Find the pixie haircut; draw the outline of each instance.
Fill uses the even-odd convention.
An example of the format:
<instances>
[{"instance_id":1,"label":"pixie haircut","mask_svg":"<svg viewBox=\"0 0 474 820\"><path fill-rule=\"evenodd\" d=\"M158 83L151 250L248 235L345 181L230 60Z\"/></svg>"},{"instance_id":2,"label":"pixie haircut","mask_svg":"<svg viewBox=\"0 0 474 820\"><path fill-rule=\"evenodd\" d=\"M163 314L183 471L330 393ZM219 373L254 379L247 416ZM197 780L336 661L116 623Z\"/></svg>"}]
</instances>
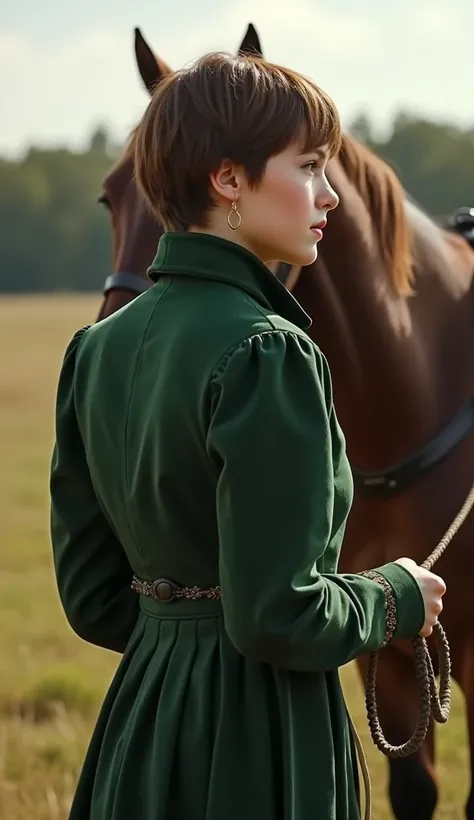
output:
<instances>
[{"instance_id":1,"label":"pixie haircut","mask_svg":"<svg viewBox=\"0 0 474 820\"><path fill-rule=\"evenodd\" d=\"M341 141L341 125L336 107L327 94L311 81L294 71L253 56L234 56L223 53L211 53L196 61L191 67L177 72L164 79L157 87L134 137L135 174L138 187L155 216L168 231L186 231L192 226L207 228L209 213L215 204L210 191L209 175L216 170L224 159L229 159L244 168L250 185L257 186L263 175L268 159L282 151L295 141L300 140L304 154L327 145L330 157L338 151Z\"/></svg>"}]
</instances>

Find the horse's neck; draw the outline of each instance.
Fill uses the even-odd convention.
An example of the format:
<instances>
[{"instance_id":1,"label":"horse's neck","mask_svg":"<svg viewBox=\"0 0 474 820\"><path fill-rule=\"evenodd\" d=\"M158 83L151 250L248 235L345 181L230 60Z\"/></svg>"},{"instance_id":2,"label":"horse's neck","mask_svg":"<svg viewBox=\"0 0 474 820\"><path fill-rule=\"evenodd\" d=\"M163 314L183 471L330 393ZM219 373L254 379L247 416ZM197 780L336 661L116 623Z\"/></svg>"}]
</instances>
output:
<instances>
[{"instance_id":1,"label":"horse's neck","mask_svg":"<svg viewBox=\"0 0 474 820\"><path fill-rule=\"evenodd\" d=\"M315 265L303 271L294 293L313 317L312 335L327 356L332 372L336 409L347 438L349 452L354 463L367 468L383 467L400 459L439 429L473 389L474 315L468 294L472 279L459 262L438 228L412 205L407 205L414 232L416 268L415 295L405 298L398 296L382 263L369 218L360 220L360 204L348 196L331 216L321 248L321 257Z\"/></svg>"}]
</instances>

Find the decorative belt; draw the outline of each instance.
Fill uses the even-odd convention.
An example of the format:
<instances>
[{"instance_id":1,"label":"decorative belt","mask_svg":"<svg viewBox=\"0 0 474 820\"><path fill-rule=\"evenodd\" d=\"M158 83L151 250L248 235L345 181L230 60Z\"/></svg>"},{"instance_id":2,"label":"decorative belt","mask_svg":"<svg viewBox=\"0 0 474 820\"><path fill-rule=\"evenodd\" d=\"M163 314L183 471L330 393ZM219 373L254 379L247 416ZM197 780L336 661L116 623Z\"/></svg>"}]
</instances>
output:
<instances>
[{"instance_id":1,"label":"decorative belt","mask_svg":"<svg viewBox=\"0 0 474 820\"><path fill-rule=\"evenodd\" d=\"M206 589L195 586L189 587L183 587L168 579L162 578L152 581L141 580L134 575L131 586L133 590L141 594L155 599L161 602L168 602L175 599L191 599L195 600L203 598L215 600L221 598L221 590L220 586L211 587Z\"/></svg>"}]
</instances>

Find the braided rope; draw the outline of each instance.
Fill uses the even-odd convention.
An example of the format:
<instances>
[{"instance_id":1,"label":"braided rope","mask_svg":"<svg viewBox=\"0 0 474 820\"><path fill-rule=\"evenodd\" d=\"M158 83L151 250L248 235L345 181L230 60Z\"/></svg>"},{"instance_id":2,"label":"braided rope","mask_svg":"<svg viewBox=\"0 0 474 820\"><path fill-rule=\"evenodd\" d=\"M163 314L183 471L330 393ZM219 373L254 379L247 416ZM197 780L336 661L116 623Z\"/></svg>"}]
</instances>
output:
<instances>
[{"instance_id":1,"label":"braided rope","mask_svg":"<svg viewBox=\"0 0 474 820\"><path fill-rule=\"evenodd\" d=\"M418 682L420 697L420 705L417 723L412 736L403 744L396 746L389 743L384 736L378 714L376 695L376 683L378 656L376 652L370 654L366 685L366 708L370 731L373 742L382 753L391 758L407 757L417 751L425 740L431 720L445 724L449 718L451 702L451 665L450 650L446 635L441 625L436 623L433 630L439 660L440 678L439 692L437 688L434 671L426 640L419 635L412 640L414 655L415 676ZM474 484L462 507L449 528L437 546L421 566L429 571L441 556L464 522L474 505Z\"/></svg>"}]
</instances>

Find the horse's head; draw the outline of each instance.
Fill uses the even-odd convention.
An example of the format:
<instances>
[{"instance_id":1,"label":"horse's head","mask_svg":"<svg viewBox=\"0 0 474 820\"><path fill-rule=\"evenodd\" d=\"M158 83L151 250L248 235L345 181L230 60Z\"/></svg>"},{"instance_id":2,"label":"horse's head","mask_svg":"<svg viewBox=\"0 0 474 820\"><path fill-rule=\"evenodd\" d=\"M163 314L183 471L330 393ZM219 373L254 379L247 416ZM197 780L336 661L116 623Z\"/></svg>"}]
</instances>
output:
<instances>
[{"instance_id":1,"label":"horse's head","mask_svg":"<svg viewBox=\"0 0 474 820\"><path fill-rule=\"evenodd\" d=\"M108 174L103 184L103 193L99 200L110 210L113 233L113 273L107 278L104 288L104 298L98 314L98 320L110 315L148 288L151 283L146 278L146 270L153 260L163 228L153 217L139 193L134 180L133 158L134 138L133 134L124 153ZM138 28L135 28L135 54L138 68L142 81L151 96L154 89L171 70L149 47ZM262 54L259 38L255 29L250 23L239 48L239 53Z\"/></svg>"}]
</instances>

